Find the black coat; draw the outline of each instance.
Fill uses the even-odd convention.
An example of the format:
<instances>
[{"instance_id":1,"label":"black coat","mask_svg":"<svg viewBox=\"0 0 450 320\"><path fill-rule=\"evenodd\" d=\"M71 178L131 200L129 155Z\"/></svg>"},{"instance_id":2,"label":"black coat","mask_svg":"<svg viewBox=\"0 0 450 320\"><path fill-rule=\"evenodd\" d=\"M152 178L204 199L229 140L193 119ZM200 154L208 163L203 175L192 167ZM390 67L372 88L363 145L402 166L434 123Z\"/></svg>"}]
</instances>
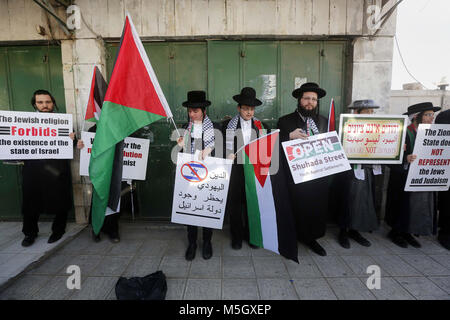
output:
<instances>
[{"instance_id":1,"label":"black coat","mask_svg":"<svg viewBox=\"0 0 450 320\"><path fill-rule=\"evenodd\" d=\"M329 178L325 177L302 183L294 184L281 144L280 145L281 163L280 170L284 170L288 180L288 187L294 212L294 216L296 221L297 236L299 240L306 243L321 237L325 235L328 209L328 198ZM280 130L280 142L289 141L289 133L298 128L303 129L306 133L307 129L307 125L296 111L280 118L276 127ZM324 117L320 115L314 120L321 134L327 132L328 126L328 120Z\"/></svg>"}]
</instances>

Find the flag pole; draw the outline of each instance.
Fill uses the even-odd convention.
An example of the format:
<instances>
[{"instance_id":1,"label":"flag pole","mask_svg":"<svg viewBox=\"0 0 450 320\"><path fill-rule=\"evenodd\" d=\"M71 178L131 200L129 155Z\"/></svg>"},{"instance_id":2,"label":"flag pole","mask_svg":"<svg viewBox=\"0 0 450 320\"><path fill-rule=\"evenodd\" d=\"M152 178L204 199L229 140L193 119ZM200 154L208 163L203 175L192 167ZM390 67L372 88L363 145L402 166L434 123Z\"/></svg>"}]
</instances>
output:
<instances>
[{"instance_id":1,"label":"flag pole","mask_svg":"<svg viewBox=\"0 0 450 320\"><path fill-rule=\"evenodd\" d=\"M168 118L172 121L172 122L179 137L181 137L181 136L175 123L173 119L173 117Z\"/></svg>"}]
</instances>

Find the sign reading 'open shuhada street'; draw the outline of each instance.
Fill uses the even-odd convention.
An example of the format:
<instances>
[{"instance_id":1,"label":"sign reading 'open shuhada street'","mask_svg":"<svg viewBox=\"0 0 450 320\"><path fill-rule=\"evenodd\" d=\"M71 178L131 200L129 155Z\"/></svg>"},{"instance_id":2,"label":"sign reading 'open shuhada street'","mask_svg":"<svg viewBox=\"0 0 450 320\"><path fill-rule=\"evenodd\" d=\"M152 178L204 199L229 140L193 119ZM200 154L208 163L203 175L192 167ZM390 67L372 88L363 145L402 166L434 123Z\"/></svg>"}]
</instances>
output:
<instances>
[{"instance_id":1,"label":"sign reading 'open shuhada street'","mask_svg":"<svg viewBox=\"0 0 450 320\"><path fill-rule=\"evenodd\" d=\"M405 187L405 191L445 191L449 189L450 183L450 125L446 124L420 124L417 133L415 140L413 154L417 156L410 166Z\"/></svg>"},{"instance_id":2,"label":"sign reading 'open shuhada street'","mask_svg":"<svg viewBox=\"0 0 450 320\"><path fill-rule=\"evenodd\" d=\"M30 112L0 111L0 159L9 160L50 159L73 159L73 142L69 135L72 131L72 115L59 113Z\"/></svg>"},{"instance_id":3,"label":"sign reading 'open shuhada street'","mask_svg":"<svg viewBox=\"0 0 450 320\"><path fill-rule=\"evenodd\" d=\"M334 174L351 169L349 163L340 143L336 131L312 136L305 140L301 139L282 142L282 144L295 185L296 184L316 179L322 177Z\"/></svg>"}]
</instances>

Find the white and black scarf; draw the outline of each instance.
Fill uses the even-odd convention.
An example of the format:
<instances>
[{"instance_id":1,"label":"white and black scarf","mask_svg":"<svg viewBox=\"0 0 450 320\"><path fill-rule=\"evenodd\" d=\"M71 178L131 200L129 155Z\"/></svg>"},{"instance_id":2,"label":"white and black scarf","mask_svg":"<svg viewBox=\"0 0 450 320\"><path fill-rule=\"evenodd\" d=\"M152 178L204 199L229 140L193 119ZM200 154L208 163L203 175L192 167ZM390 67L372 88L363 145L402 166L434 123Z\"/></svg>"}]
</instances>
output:
<instances>
[{"instance_id":1,"label":"white and black scarf","mask_svg":"<svg viewBox=\"0 0 450 320\"><path fill-rule=\"evenodd\" d=\"M205 116L202 123L202 133L204 148L210 147L208 148L214 149L215 138L214 133L214 127L211 121L208 116ZM190 120L187 128L184 134L184 151L193 154L195 153L195 139L191 139L192 132L193 128L193 122Z\"/></svg>"}]
</instances>

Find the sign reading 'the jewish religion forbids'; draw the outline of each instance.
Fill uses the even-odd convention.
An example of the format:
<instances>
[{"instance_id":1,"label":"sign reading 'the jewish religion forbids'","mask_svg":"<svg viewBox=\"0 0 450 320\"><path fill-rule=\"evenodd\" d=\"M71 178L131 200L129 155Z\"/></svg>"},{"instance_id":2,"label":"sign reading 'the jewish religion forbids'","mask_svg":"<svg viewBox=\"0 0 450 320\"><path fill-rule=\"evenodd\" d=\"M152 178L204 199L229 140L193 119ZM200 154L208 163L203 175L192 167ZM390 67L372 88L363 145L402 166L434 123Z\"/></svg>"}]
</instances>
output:
<instances>
[{"instance_id":1,"label":"sign reading 'the jewish religion forbids'","mask_svg":"<svg viewBox=\"0 0 450 320\"><path fill-rule=\"evenodd\" d=\"M295 184L305 182L351 169L349 163L338 138L336 131L325 133L308 137L306 140L300 139L282 142L282 144L291 173Z\"/></svg>"},{"instance_id":2,"label":"sign reading 'the jewish religion forbids'","mask_svg":"<svg viewBox=\"0 0 450 320\"><path fill-rule=\"evenodd\" d=\"M220 229L222 229L230 177L232 161L227 159L208 157L203 161L199 160L198 153L194 155L183 153L179 153L177 162L171 222L176 223Z\"/></svg>"}]
</instances>

